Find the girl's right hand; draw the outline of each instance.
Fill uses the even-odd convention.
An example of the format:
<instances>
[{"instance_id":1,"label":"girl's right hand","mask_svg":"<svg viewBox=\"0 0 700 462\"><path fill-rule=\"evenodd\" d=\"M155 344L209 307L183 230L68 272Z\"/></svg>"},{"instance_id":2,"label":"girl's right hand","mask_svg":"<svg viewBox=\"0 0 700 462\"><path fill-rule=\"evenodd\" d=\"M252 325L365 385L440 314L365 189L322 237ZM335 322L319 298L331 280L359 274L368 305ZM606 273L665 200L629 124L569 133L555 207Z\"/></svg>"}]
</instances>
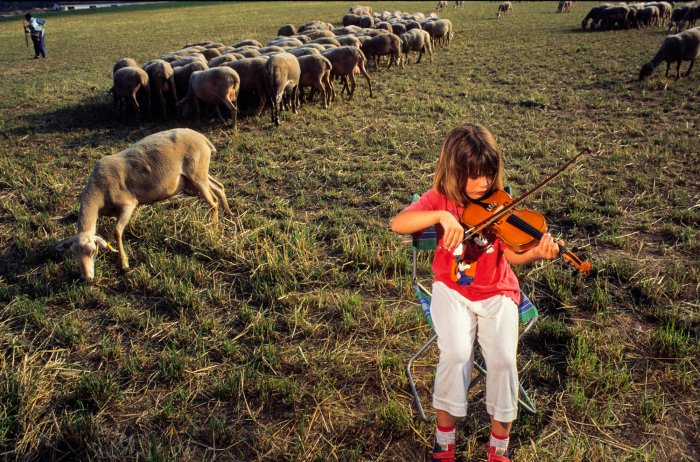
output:
<instances>
[{"instance_id":1,"label":"girl's right hand","mask_svg":"<svg viewBox=\"0 0 700 462\"><path fill-rule=\"evenodd\" d=\"M459 244L461 244L464 238L464 229L460 222L448 211L444 211L440 217L440 225L443 227L444 231L442 247L452 252Z\"/></svg>"}]
</instances>

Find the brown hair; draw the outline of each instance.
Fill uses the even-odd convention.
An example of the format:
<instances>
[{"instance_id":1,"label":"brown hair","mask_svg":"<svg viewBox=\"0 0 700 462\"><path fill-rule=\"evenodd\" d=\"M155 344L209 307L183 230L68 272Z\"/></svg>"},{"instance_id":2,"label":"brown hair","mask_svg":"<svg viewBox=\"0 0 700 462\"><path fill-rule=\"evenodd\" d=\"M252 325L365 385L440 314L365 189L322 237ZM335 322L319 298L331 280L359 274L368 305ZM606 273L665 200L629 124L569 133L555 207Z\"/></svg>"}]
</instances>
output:
<instances>
[{"instance_id":1,"label":"brown hair","mask_svg":"<svg viewBox=\"0 0 700 462\"><path fill-rule=\"evenodd\" d=\"M503 189L503 177L501 153L491 133L483 126L472 124L464 124L455 128L448 133L441 147L439 158L433 185L436 191L461 206L465 206L470 200L466 193L467 179L485 176L493 180L487 195L497 189Z\"/></svg>"}]
</instances>

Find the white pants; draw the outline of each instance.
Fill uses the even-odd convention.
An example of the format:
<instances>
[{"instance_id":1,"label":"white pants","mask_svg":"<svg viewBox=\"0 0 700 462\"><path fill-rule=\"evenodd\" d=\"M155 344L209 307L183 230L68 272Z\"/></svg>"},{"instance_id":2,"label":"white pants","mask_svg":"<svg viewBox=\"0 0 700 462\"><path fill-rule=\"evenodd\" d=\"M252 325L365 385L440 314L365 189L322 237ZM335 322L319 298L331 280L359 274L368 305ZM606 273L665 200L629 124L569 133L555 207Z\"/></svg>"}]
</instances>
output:
<instances>
[{"instance_id":1,"label":"white pants","mask_svg":"<svg viewBox=\"0 0 700 462\"><path fill-rule=\"evenodd\" d=\"M504 423L513 421L517 416L517 401L519 386L516 361L518 337L518 311L516 303L506 296L500 295L476 302L467 299L441 282L434 282L431 309L440 354L434 385L433 408L447 412L456 418L466 416L467 408L466 399L474 361L474 339L478 339L488 372L486 379L486 411L496 420Z\"/></svg>"}]
</instances>

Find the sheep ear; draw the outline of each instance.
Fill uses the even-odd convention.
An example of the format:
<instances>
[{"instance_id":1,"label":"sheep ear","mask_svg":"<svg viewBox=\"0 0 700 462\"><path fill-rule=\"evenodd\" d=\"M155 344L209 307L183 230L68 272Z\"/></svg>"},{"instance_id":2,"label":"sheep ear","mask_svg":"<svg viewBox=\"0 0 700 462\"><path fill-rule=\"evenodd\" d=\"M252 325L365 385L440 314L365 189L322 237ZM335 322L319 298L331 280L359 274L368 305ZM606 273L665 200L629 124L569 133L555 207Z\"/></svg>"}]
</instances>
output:
<instances>
[{"instance_id":1,"label":"sheep ear","mask_svg":"<svg viewBox=\"0 0 700 462\"><path fill-rule=\"evenodd\" d=\"M75 235L63 241L55 246L55 249L59 251L65 251L69 249L72 245L75 239Z\"/></svg>"}]
</instances>

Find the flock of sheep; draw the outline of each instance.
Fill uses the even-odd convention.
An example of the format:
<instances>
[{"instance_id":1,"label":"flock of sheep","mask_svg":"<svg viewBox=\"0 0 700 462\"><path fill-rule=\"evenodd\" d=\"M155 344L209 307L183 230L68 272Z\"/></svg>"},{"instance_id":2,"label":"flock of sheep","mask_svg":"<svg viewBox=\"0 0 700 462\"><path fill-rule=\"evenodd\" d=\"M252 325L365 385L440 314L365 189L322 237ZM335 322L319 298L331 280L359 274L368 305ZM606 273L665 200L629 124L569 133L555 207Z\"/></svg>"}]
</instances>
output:
<instances>
[{"instance_id":1,"label":"flock of sheep","mask_svg":"<svg viewBox=\"0 0 700 462\"><path fill-rule=\"evenodd\" d=\"M140 66L131 58L120 59L113 67L113 86L111 90L117 112L122 114L129 109L136 114L144 112L150 115L152 100L166 119L169 106L175 106L183 118L200 111L202 105L213 105L221 119L219 108L222 104L229 110L235 130L238 110L237 100L242 97L255 103L257 116L269 102L272 122L278 125L280 112L290 106L294 114L305 99L303 88L310 88L309 101L318 93L325 108L338 96L333 84L333 78L339 79L348 98L352 98L356 86L355 74L361 74L366 80L372 97L371 80L366 68L371 66L378 67L381 58L388 57L388 68L394 65L405 67L412 52L418 53L417 64L427 52L432 63L433 47L444 45L449 46L454 34L451 22L434 14L392 12L374 13L370 7L354 6L342 19L343 28L321 21L313 21L298 28L291 24L280 26L277 36L268 41L265 46L253 39L242 40L229 46L208 41L189 44L179 50L167 53Z\"/></svg>"},{"instance_id":2,"label":"flock of sheep","mask_svg":"<svg viewBox=\"0 0 700 462\"><path fill-rule=\"evenodd\" d=\"M114 64L112 93L117 111L149 112L152 99L166 119L170 100L185 117L202 104L227 107L236 127L238 97L245 94L257 100L257 113L262 111L266 102L270 103L272 121L277 124L283 106L288 103L296 113L302 88L309 87L320 94L325 107L336 97L331 78L338 77L350 99L355 89L354 74L360 72L366 79L372 96L371 81L364 64L372 63L378 67L380 58L388 57L388 68L394 64L405 66L412 52L419 53L418 63L424 53L432 54L433 46L448 45L454 36L451 22L434 16L396 12L373 13L370 7L355 6L342 19L343 27L338 28L321 21L314 21L297 28L289 23L280 27L277 35L264 46L251 38L228 46L219 43L201 42L164 55L141 66L132 58L122 58ZM209 162L217 148L203 135L187 128L177 128L148 136L119 153L103 157L97 162L81 195L78 219L78 233L58 244L57 249L75 254L82 277L87 280L93 279L95 258L100 247L119 253L122 271L130 266L122 242L123 232L137 206L164 200L186 189L205 200L210 206L214 222L218 221L218 206L230 213L223 185L209 174ZM117 251L96 233L98 216L117 216L114 233Z\"/></svg>"},{"instance_id":3,"label":"flock of sheep","mask_svg":"<svg viewBox=\"0 0 700 462\"><path fill-rule=\"evenodd\" d=\"M433 16L395 12L373 13L370 7L355 6L342 19L343 27L338 28L321 21L314 21L297 28L289 23L280 27L277 35L264 46L251 38L228 46L219 43L201 42L164 55L141 66L129 57L116 62L113 69L114 85L111 90L118 110L123 111L129 106L138 114L144 105L148 112L152 98L159 105L163 116L167 117L167 97L185 117L202 104L227 107L236 126L238 97L246 94L256 100L258 113L270 102L272 122L279 123L279 112L287 104L295 111L300 101L304 99L302 88L309 87L320 94L325 108L337 96L331 78L339 78L348 97L352 98L355 87L354 74L361 73L366 79L372 96L371 81L364 64L379 65L380 58L387 57L389 68L393 64L405 66L411 52L431 55L433 46L448 45L454 36L451 21ZM210 158L217 150L204 135L189 129L179 128L150 135L117 154L106 156L98 161L81 195L77 234L55 246L60 250L69 250L77 257L83 279L94 279L94 263L99 247L119 252L122 270L130 267L122 242L122 234L137 206L164 200L183 190L191 191L205 200L210 206L214 222L218 222L218 206L230 213L223 185L208 174ZM592 29L600 23L607 28L622 10L627 21L639 21L641 11L656 7L659 26L671 24L677 10L685 11L675 25L681 32L667 37L654 57L640 69L640 80L649 76L660 63L667 61L667 75L671 63L678 62L676 78L680 77L680 61L690 61L689 73L700 50L700 26L682 32L685 25L693 25L700 6L694 4L674 9L664 1L652 4L596 7L585 17L582 27L592 18ZM99 215L118 217L114 232L118 249L114 249L95 232ZM498 16L513 11L509 1L499 5ZM562 1L558 12L567 11L566 7Z\"/></svg>"},{"instance_id":4,"label":"flock of sheep","mask_svg":"<svg viewBox=\"0 0 700 462\"><path fill-rule=\"evenodd\" d=\"M586 30L590 21L590 30L610 30L617 26L627 29L631 27L643 28L650 27L662 27L679 33L666 37L652 59L641 67L639 74L639 81L647 79L662 62L667 62L666 73L667 78L671 64L676 63L676 79L680 78L680 66L683 61L691 61L685 75L688 76L697 58L700 54L700 27L694 27L696 21L700 16L700 3L690 3L673 8L674 4L664 1L656 2L621 4L614 5L606 4L594 6L583 19L581 25L582 30ZM687 26L692 28L684 31Z\"/></svg>"},{"instance_id":5,"label":"flock of sheep","mask_svg":"<svg viewBox=\"0 0 700 462\"><path fill-rule=\"evenodd\" d=\"M668 27L669 31L682 31L686 24L693 28L696 20L700 17L700 4L692 3L680 6L675 8L672 2L661 1L656 2L620 4L615 5L605 4L594 6L584 18L581 24L582 29L585 30L590 22L590 30L610 30L616 27L623 27L627 30L631 27L643 28L656 26L661 27Z\"/></svg>"}]
</instances>

